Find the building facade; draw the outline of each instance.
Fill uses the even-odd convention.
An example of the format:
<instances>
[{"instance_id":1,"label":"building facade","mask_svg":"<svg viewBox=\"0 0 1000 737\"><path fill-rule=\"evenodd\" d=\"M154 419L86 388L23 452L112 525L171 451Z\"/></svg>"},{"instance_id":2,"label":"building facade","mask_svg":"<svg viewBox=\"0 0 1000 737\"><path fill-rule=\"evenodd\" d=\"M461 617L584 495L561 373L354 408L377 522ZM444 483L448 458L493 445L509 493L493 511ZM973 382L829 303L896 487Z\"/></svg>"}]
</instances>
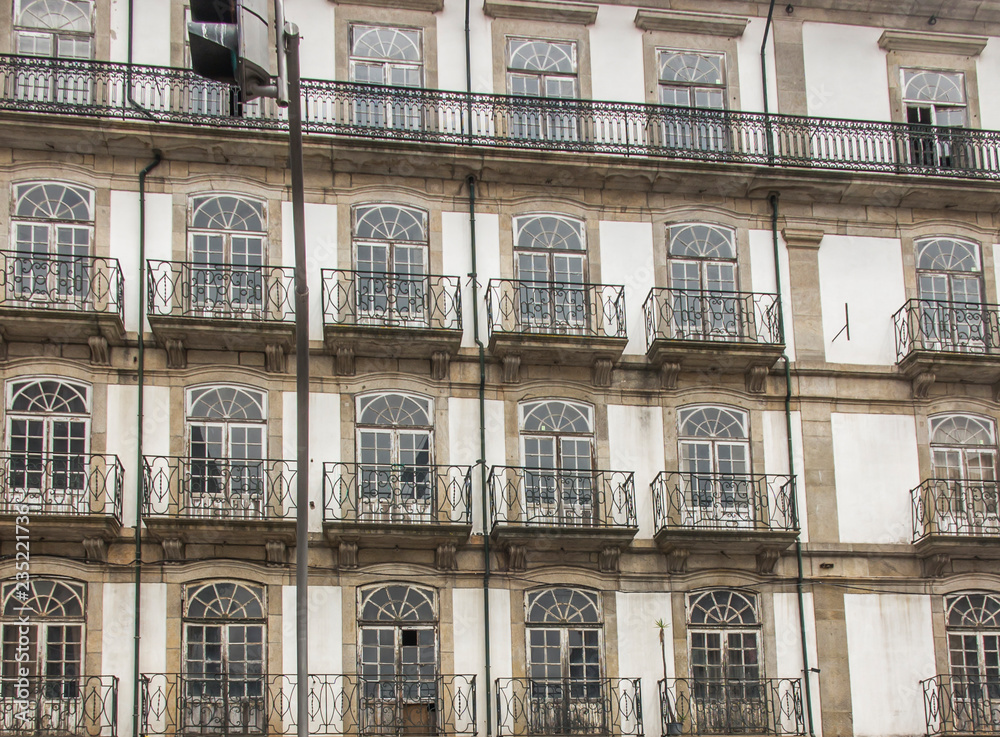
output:
<instances>
[{"instance_id":1,"label":"building facade","mask_svg":"<svg viewBox=\"0 0 1000 737\"><path fill-rule=\"evenodd\" d=\"M241 101L234 90L190 73L184 0L2 0L0 13L0 260L0 379L4 384L0 490L0 734L101 737L295 733L295 690L310 690L310 734L516 737L771 734L873 737L1000 733L1000 509L998 505L1000 157L1000 4L993 0L750 3L730 0L583 3L564 0L287 0L287 17L301 28L310 330L309 683L296 683L294 566L296 460L293 252L287 120L271 100Z\"/></svg>"}]
</instances>

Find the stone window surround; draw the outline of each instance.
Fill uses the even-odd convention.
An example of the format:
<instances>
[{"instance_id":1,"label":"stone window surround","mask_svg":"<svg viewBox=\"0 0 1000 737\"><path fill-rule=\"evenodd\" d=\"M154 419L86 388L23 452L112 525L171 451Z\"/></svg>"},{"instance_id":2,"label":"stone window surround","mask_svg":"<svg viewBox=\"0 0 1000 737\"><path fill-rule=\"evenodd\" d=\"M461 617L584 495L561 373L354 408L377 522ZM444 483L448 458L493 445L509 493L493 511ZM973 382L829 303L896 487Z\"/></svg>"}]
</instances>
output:
<instances>
[{"instance_id":1,"label":"stone window surround","mask_svg":"<svg viewBox=\"0 0 1000 737\"><path fill-rule=\"evenodd\" d=\"M359 24L413 29L421 31L422 49L422 88L437 89L438 83L436 15L428 12L362 5L350 5L338 4L334 22L335 69L333 76L336 80L350 81L350 27Z\"/></svg>"},{"instance_id":2,"label":"stone window surround","mask_svg":"<svg viewBox=\"0 0 1000 737\"><path fill-rule=\"evenodd\" d=\"M495 18L491 24L493 47L493 66L494 88L497 94L508 94L507 74L508 70L508 38L519 38L557 42L571 42L576 44L578 95L581 100L592 99L592 86L589 32L586 26L569 23L550 22L545 24L535 21L506 18Z\"/></svg>"},{"instance_id":3,"label":"stone window surround","mask_svg":"<svg viewBox=\"0 0 1000 737\"><path fill-rule=\"evenodd\" d=\"M521 421L521 406L527 402L546 400L566 401L585 404L593 408L593 453L595 470L618 470L627 471L631 469L612 468L609 437L607 403L591 394L565 385L548 389L533 389L515 393L508 393L504 398L504 422L505 436L513 441L506 443L506 457L504 464L508 466L523 467ZM643 493L643 490L636 488L636 494Z\"/></svg>"},{"instance_id":4,"label":"stone window surround","mask_svg":"<svg viewBox=\"0 0 1000 737\"><path fill-rule=\"evenodd\" d=\"M738 39L709 35L689 34L656 30L645 30L642 35L644 75L646 102L650 104L659 104L659 74L658 51L663 50L681 52L720 54L724 57L723 63L726 109L730 111L742 111L740 92L738 66Z\"/></svg>"},{"instance_id":5,"label":"stone window surround","mask_svg":"<svg viewBox=\"0 0 1000 737\"><path fill-rule=\"evenodd\" d=\"M357 463L356 443L358 438L357 407L358 398L383 393L399 393L419 396L430 400L432 404L432 424L431 428L432 460L435 465L448 465L452 462L449 457L449 391L436 382L432 385L400 376L367 374L353 386L342 386L340 393L340 414L341 436L340 459L326 458L322 462L338 461L345 463Z\"/></svg>"},{"instance_id":6,"label":"stone window surround","mask_svg":"<svg viewBox=\"0 0 1000 737\"><path fill-rule=\"evenodd\" d=\"M722 211L714 211L702 208L688 212L674 212L665 216L653 217L654 237L654 282L657 287L670 287L669 265L669 228L676 225L701 224L718 226L733 230L736 248L736 269L738 289L742 292L752 292L750 260L749 230L745 219L740 219Z\"/></svg>"},{"instance_id":7,"label":"stone window surround","mask_svg":"<svg viewBox=\"0 0 1000 737\"><path fill-rule=\"evenodd\" d=\"M895 122L906 122L906 115L903 103L902 91L902 70L907 69L947 72L961 72L964 76L968 118L967 127L977 130L981 125L976 56L961 56L950 54L901 50L888 50L886 56L891 120Z\"/></svg>"},{"instance_id":8,"label":"stone window surround","mask_svg":"<svg viewBox=\"0 0 1000 737\"><path fill-rule=\"evenodd\" d=\"M259 380L260 373L234 366L220 367L216 370L200 373L187 380L171 385L169 389L170 406L176 410L169 413L169 454L173 456L189 456L187 403L190 390L212 386L234 386L264 393L267 413L265 439L265 444L269 458L281 458L283 444L283 388L280 384L270 385Z\"/></svg>"},{"instance_id":9,"label":"stone window surround","mask_svg":"<svg viewBox=\"0 0 1000 737\"><path fill-rule=\"evenodd\" d=\"M699 406L715 406L738 411L746 414L748 419L747 438L750 450L748 461L752 474L759 475L768 471L764 466L764 437L763 416L761 408L733 402L732 397L722 396L717 392L697 391L686 393L663 406L663 419L665 471L676 471L680 469L679 442L679 410Z\"/></svg>"},{"instance_id":10,"label":"stone window surround","mask_svg":"<svg viewBox=\"0 0 1000 737\"><path fill-rule=\"evenodd\" d=\"M283 255L282 212L282 199L269 192L262 192L259 188L241 187L241 183L227 178L225 189L214 190L209 182L191 182L181 183L171 191L173 202L171 252L173 261L191 261L188 229L190 224L193 198L200 195L230 194L260 201L263 205L266 224L265 236L267 240L264 263L268 265L281 264Z\"/></svg>"},{"instance_id":11,"label":"stone window surround","mask_svg":"<svg viewBox=\"0 0 1000 737\"><path fill-rule=\"evenodd\" d=\"M91 243L91 256L106 258L110 256L110 188L95 186L89 177L74 180L66 179L62 170L57 176L47 176L35 174L29 170L34 167L26 167L17 171L18 177L7 182L8 192L8 214L13 213L14 201L14 185L49 182L60 183L88 189L93 192L93 235ZM8 227L0 229L0 250L9 250L13 248L12 229ZM34 174L28 177L24 174Z\"/></svg>"},{"instance_id":12,"label":"stone window surround","mask_svg":"<svg viewBox=\"0 0 1000 737\"><path fill-rule=\"evenodd\" d=\"M536 206L524 204L508 210L502 209L499 216L500 239L500 279L517 279L515 264L516 258L514 242L514 220L519 217L542 214L556 215L582 221L585 241L585 275L588 283L601 284L601 262L600 258L599 221L592 217L588 217L589 212L577 206L570 206L560 203L558 207L553 208L550 203L540 203Z\"/></svg>"},{"instance_id":13,"label":"stone window surround","mask_svg":"<svg viewBox=\"0 0 1000 737\"><path fill-rule=\"evenodd\" d=\"M370 191L361 190L359 193L338 198L337 207L337 240L336 269L355 270L356 262L353 243L353 215L355 207L361 205L387 205L408 207L422 210L427 214L428 234L428 274L459 277L463 275L446 273L443 255L442 226L442 201L418 196L414 196L400 190L395 191L385 190L383 194L374 194ZM321 268L334 268L333 263L323 262Z\"/></svg>"},{"instance_id":14,"label":"stone window surround","mask_svg":"<svg viewBox=\"0 0 1000 737\"><path fill-rule=\"evenodd\" d=\"M953 238L969 241L980 245L981 273L984 301L988 304L998 304L998 295L992 246L995 239L995 233L981 229L962 225L953 221L924 221L907 228L900 233L905 296L907 300L917 298L916 255L916 241L936 237Z\"/></svg>"},{"instance_id":15,"label":"stone window surround","mask_svg":"<svg viewBox=\"0 0 1000 737\"><path fill-rule=\"evenodd\" d=\"M990 401L967 397L942 397L931 400L923 410L915 416L917 452L920 482L932 477L932 466L930 448L930 418L948 415L969 415L991 420L1000 431L1000 423L996 415L996 404Z\"/></svg>"},{"instance_id":16,"label":"stone window surround","mask_svg":"<svg viewBox=\"0 0 1000 737\"><path fill-rule=\"evenodd\" d=\"M98 60L109 59L110 55L111 34L110 21L112 0L94 0L94 35L93 58ZM13 21L13 2L9 0L0 4L0 28L10 29L8 33L0 35L0 54L13 54L15 49L14 44Z\"/></svg>"},{"instance_id":17,"label":"stone window surround","mask_svg":"<svg viewBox=\"0 0 1000 737\"><path fill-rule=\"evenodd\" d=\"M6 377L3 385L4 393L2 428L5 449L7 440L7 405L10 387L13 382L30 379L64 381L87 386L90 411L87 417L88 425L88 452L92 454L117 454L121 449L107 447L107 384L95 382L95 376L70 369L63 361L56 359L44 367L34 363L22 373L12 373ZM58 369L60 373L52 373L53 369Z\"/></svg>"}]
</instances>

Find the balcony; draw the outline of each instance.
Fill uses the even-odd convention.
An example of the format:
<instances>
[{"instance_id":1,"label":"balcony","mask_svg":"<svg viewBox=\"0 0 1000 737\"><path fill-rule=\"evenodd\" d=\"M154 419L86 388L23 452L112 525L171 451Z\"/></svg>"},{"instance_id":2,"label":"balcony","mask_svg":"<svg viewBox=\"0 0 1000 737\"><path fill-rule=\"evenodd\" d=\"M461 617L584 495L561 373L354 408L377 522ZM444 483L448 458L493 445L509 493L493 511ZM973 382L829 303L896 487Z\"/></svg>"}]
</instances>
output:
<instances>
[{"instance_id":1,"label":"balcony","mask_svg":"<svg viewBox=\"0 0 1000 737\"><path fill-rule=\"evenodd\" d=\"M756 556L758 573L770 573L781 552L793 543L798 533L794 478L780 475L735 475L666 471L659 474L651 484L655 527L655 540L674 565L683 567L692 551Z\"/></svg>"},{"instance_id":2,"label":"balcony","mask_svg":"<svg viewBox=\"0 0 1000 737\"><path fill-rule=\"evenodd\" d=\"M720 680L676 678L658 681L662 734L721 735L747 734L762 735L805 735L807 731L804 716L800 679Z\"/></svg>"},{"instance_id":3,"label":"balcony","mask_svg":"<svg viewBox=\"0 0 1000 737\"><path fill-rule=\"evenodd\" d=\"M497 737L532 737L546 735L577 735L629 737L642 737L643 733L640 679L615 678L586 680L561 678L544 679L514 678L496 680Z\"/></svg>"},{"instance_id":4,"label":"balcony","mask_svg":"<svg viewBox=\"0 0 1000 737\"><path fill-rule=\"evenodd\" d=\"M653 288L643 304L648 358L662 370L664 388L675 388L678 373L682 370L730 374L746 374L747 388L752 391L763 391L766 374L781 356L784 349L779 302L776 294L679 290L670 288Z\"/></svg>"},{"instance_id":5,"label":"balcony","mask_svg":"<svg viewBox=\"0 0 1000 737\"><path fill-rule=\"evenodd\" d=\"M926 723L926 734L930 737L938 735L1000 735L1000 680L943 674L921 681Z\"/></svg>"},{"instance_id":6,"label":"balcony","mask_svg":"<svg viewBox=\"0 0 1000 737\"><path fill-rule=\"evenodd\" d=\"M913 524L913 541L920 553L929 555L946 554L962 554L985 558L1000 559L1000 488L997 481L960 479L928 479L910 492Z\"/></svg>"},{"instance_id":7,"label":"balcony","mask_svg":"<svg viewBox=\"0 0 1000 737\"><path fill-rule=\"evenodd\" d=\"M603 362L606 380L594 383L609 385L611 365L620 357L627 344L624 287L598 284L571 284L503 279L489 281L487 292L487 306L490 351L505 360L505 380L512 380L521 362L589 366ZM514 358L516 364L511 366L510 356Z\"/></svg>"},{"instance_id":8,"label":"balcony","mask_svg":"<svg viewBox=\"0 0 1000 737\"><path fill-rule=\"evenodd\" d=\"M383 547L433 548L446 543L461 543L467 539L471 531L471 468L467 466L400 466L382 467L340 463L324 463L324 529L331 542L363 539L366 546Z\"/></svg>"},{"instance_id":9,"label":"balcony","mask_svg":"<svg viewBox=\"0 0 1000 737\"><path fill-rule=\"evenodd\" d=\"M8 736L67 737L116 737L118 710L118 677L101 674L97 676L58 677L34 676L5 678L0 686L0 735Z\"/></svg>"},{"instance_id":10,"label":"balcony","mask_svg":"<svg viewBox=\"0 0 1000 737\"><path fill-rule=\"evenodd\" d=\"M3 335L7 341L49 341L90 344L92 361L102 364L108 364L107 345L121 345L125 335L123 316L124 284L118 260L89 256L74 256L26 254L0 250L0 319L3 323Z\"/></svg>"},{"instance_id":11,"label":"balcony","mask_svg":"<svg viewBox=\"0 0 1000 737\"><path fill-rule=\"evenodd\" d=\"M351 675L309 675L309 734L314 737L409 735L432 737L472 737L477 734L475 675L449 675L388 679L372 679ZM143 674L141 683L143 735L173 737L180 735L231 734L295 735L297 731L297 678L293 675L219 675Z\"/></svg>"},{"instance_id":12,"label":"balcony","mask_svg":"<svg viewBox=\"0 0 1000 737\"><path fill-rule=\"evenodd\" d=\"M322 273L324 333L328 348L337 358L337 372L341 374L354 374L354 356L390 357L432 359L434 378L445 379L449 357L458 350L462 335L460 278L452 276L403 274L324 269Z\"/></svg>"},{"instance_id":13,"label":"balcony","mask_svg":"<svg viewBox=\"0 0 1000 737\"><path fill-rule=\"evenodd\" d=\"M144 494L143 519L147 528L162 540L177 540L190 543L220 543L253 544L274 540L289 543L294 541L295 533L296 474L294 461L272 460L209 459L186 457L144 456L143 463Z\"/></svg>"},{"instance_id":14,"label":"balcony","mask_svg":"<svg viewBox=\"0 0 1000 737\"><path fill-rule=\"evenodd\" d=\"M122 522L122 509L124 469L116 455L76 454L70 455L0 452L0 527L9 541L19 534L29 534L32 540L60 540L78 542L82 540L110 540L118 535ZM18 525L17 518L25 515L29 517L28 526Z\"/></svg>"},{"instance_id":15,"label":"balcony","mask_svg":"<svg viewBox=\"0 0 1000 737\"><path fill-rule=\"evenodd\" d=\"M147 261L148 322L158 341L168 349L168 356L181 349L252 351L278 353L282 358L294 343L294 274L291 268L276 266L246 266L165 261Z\"/></svg>"}]
</instances>

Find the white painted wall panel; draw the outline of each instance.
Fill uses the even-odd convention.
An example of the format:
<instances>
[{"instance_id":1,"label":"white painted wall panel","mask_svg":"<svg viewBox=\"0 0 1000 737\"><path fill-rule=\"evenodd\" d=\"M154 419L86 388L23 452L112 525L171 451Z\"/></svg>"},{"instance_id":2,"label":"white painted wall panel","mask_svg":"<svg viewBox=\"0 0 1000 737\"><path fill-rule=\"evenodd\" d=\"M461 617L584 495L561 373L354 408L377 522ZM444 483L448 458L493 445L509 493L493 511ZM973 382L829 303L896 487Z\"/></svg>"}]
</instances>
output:
<instances>
[{"instance_id":1,"label":"white painted wall panel","mask_svg":"<svg viewBox=\"0 0 1000 737\"><path fill-rule=\"evenodd\" d=\"M465 20L465 4L459 0L447 0L444 4L444 10L437 14L437 25L438 45L437 52L439 88L445 90L466 91ZM481 12L481 5L474 5L470 18L470 35L472 92L493 93L491 19Z\"/></svg>"},{"instance_id":2,"label":"white painted wall panel","mask_svg":"<svg viewBox=\"0 0 1000 737\"><path fill-rule=\"evenodd\" d=\"M750 258L750 274L753 293L777 293L777 284L774 268L774 253L772 232L768 230L749 230ZM778 257L782 290L781 304L784 332L785 351L791 361L795 360L794 332L793 327L793 315L791 307L789 266L787 246L779 233L779 242Z\"/></svg>"},{"instance_id":3,"label":"white painted wall panel","mask_svg":"<svg viewBox=\"0 0 1000 737\"><path fill-rule=\"evenodd\" d=\"M777 667L775 678L804 678L803 669L801 626L799 612L798 597L796 593L775 593L772 598L774 615L776 639L774 644ZM812 593L803 593L803 612L805 621L806 639L810 668L818 668L814 606ZM822 737L821 706L818 673L809 673L811 691L813 720L816 736ZM805 708L804 681L803 684L803 708ZM787 724L789 733L793 725Z\"/></svg>"},{"instance_id":4,"label":"white painted wall panel","mask_svg":"<svg viewBox=\"0 0 1000 737\"><path fill-rule=\"evenodd\" d=\"M653 249L653 235L651 222L619 222L601 221L599 225L600 238L601 272L600 284L625 286L626 310L626 326L628 341L624 353L634 355L644 355L646 350L644 319L642 305L648 294L655 284ZM610 6L606 6L600 11L611 10Z\"/></svg>"},{"instance_id":5,"label":"white painted wall panel","mask_svg":"<svg viewBox=\"0 0 1000 737\"><path fill-rule=\"evenodd\" d=\"M124 316L126 331L136 331L138 324L138 307L140 303L139 276L139 192L112 190L110 201L109 257L118 259L124 280ZM146 193L146 260L172 260L172 197L168 194ZM149 331L148 322L144 330Z\"/></svg>"},{"instance_id":6,"label":"white painted wall panel","mask_svg":"<svg viewBox=\"0 0 1000 737\"><path fill-rule=\"evenodd\" d=\"M342 592L340 587L310 584L308 591L309 672L320 674L338 674L344 672L342 638ZM296 599L294 586L282 586L282 666L284 674L294 674L296 670Z\"/></svg>"},{"instance_id":7,"label":"white painted wall panel","mask_svg":"<svg viewBox=\"0 0 1000 737\"><path fill-rule=\"evenodd\" d=\"M123 524L132 528L136 517L137 479L137 433L138 391L136 386L118 385L107 385L107 424L106 441L107 453L117 455L123 465L125 473L124 481ZM169 388L146 386L144 390L143 455L169 455L169 423L170 411Z\"/></svg>"},{"instance_id":8,"label":"white painted wall panel","mask_svg":"<svg viewBox=\"0 0 1000 737\"><path fill-rule=\"evenodd\" d=\"M285 11L286 21L298 24L301 36L300 49L301 78L332 80L336 78L335 69L335 48L338 43L347 43L346 39L336 38L334 24L335 5L327 0L286 0Z\"/></svg>"},{"instance_id":9,"label":"white painted wall panel","mask_svg":"<svg viewBox=\"0 0 1000 737\"><path fill-rule=\"evenodd\" d=\"M764 474L790 474L787 452L788 436L785 415L782 411L766 411L762 413L764 454ZM801 418L800 412L794 411L791 415L793 460L795 467L796 501L802 542L808 542L808 528L806 510L806 496Z\"/></svg>"},{"instance_id":10,"label":"white painted wall panel","mask_svg":"<svg viewBox=\"0 0 1000 737\"><path fill-rule=\"evenodd\" d=\"M977 60L978 96L980 111L981 128L991 130L1000 130L1000 100L993 92L994 83L1000 76L1000 39L994 37L988 40L986 47Z\"/></svg>"},{"instance_id":11,"label":"white painted wall panel","mask_svg":"<svg viewBox=\"0 0 1000 737\"><path fill-rule=\"evenodd\" d=\"M645 94L642 31L634 25L637 7L605 4L601 6L596 22L590 29L592 99L599 100L644 103L646 99Z\"/></svg>"},{"instance_id":12,"label":"white painted wall panel","mask_svg":"<svg viewBox=\"0 0 1000 737\"><path fill-rule=\"evenodd\" d=\"M133 63L140 64L170 66L170 14L171 4L166 2L142 2L136 1L133 5ZM111 0L110 9L111 34L110 39L110 61L126 63L128 56L128 0Z\"/></svg>"},{"instance_id":13,"label":"white painted wall panel","mask_svg":"<svg viewBox=\"0 0 1000 737\"><path fill-rule=\"evenodd\" d=\"M922 693L918 682L935 674L935 666L930 598L925 596L892 594L849 594L844 597L854 730L856 737L890 737L922 734L926 731Z\"/></svg>"},{"instance_id":14,"label":"white painted wall panel","mask_svg":"<svg viewBox=\"0 0 1000 737\"><path fill-rule=\"evenodd\" d=\"M481 588L454 588L452 592L454 627L454 661L456 674L477 675L477 717L479 721L479 734L485 734L485 719L489 716L486 708L485 663L483 593ZM491 679L510 678L512 673L510 614L511 610L510 591L492 588L489 595L490 611Z\"/></svg>"},{"instance_id":15,"label":"white painted wall panel","mask_svg":"<svg viewBox=\"0 0 1000 737\"><path fill-rule=\"evenodd\" d=\"M661 733L660 719L649 719L649 714L655 714L658 702L657 682L662 679L675 677L672 647L673 640L671 598L670 593L628 593L616 592L619 675L624 678L641 678L641 697L646 715L645 732L650 737L658 737ZM666 626L664 632L666 647L666 675L659 638L659 631L655 623L661 619ZM626 719L624 725L632 726Z\"/></svg>"},{"instance_id":16,"label":"white painted wall panel","mask_svg":"<svg viewBox=\"0 0 1000 737\"><path fill-rule=\"evenodd\" d=\"M766 22L766 18L750 18L745 30L737 45L741 106L744 111L763 111L763 101L760 50ZM765 52L768 74L768 96L771 112L778 112L773 41L773 34L769 36Z\"/></svg>"},{"instance_id":17,"label":"white painted wall panel","mask_svg":"<svg viewBox=\"0 0 1000 737\"><path fill-rule=\"evenodd\" d=\"M919 475L915 424L913 416L832 413L831 420L840 538L842 542L873 543L910 543L912 536L911 508L909 491L919 484Z\"/></svg>"},{"instance_id":18,"label":"white painted wall panel","mask_svg":"<svg viewBox=\"0 0 1000 737\"><path fill-rule=\"evenodd\" d=\"M825 23L805 22L803 26L803 43L808 115L812 116L884 121L891 120L887 73L886 53L878 47L878 40L882 32L881 26L864 27ZM831 64L830 59L837 59L837 64Z\"/></svg>"},{"instance_id":19,"label":"white painted wall panel","mask_svg":"<svg viewBox=\"0 0 1000 737\"><path fill-rule=\"evenodd\" d=\"M446 275L459 277L462 283L463 347L474 347L473 308L473 297L471 284L467 275L471 272L470 229L468 212L442 212L442 227L443 261ZM479 296L480 339L484 344L488 342L488 326L486 304L486 293L489 280L500 277L499 221L496 214L476 214L476 237Z\"/></svg>"},{"instance_id":20,"label":"white painted wall panel","mask_svg":"<svg viewBox=\"0 0 1000 737\"><path fill-rule=\"evenodd\" d=\"M610 461L612 470L635 471L636 512L639 525L638 538L652 539L654 532L654 524L650 485L655 477L665 469L662 411L660 407L644 407L620 405L608 405L608 427L610 442Z\"/></svg>"},{"instance_id":21,"label":"white painted wall panel","mask_svg":"<svg viewBox=\"0 0 1000 737\"><path fill-rule=\"evenodd\" d=\"M833 363L895 365L896 359L893 314L904 304L905 296L900 240L894 239L826 235L823 240L819 252L820 292L826 353L827 360ZM835 338L845 325L845 302L850 316L850 341L844 333Z\"/></svg>"},{"instance_id":22,"label":"white painted wall panel","mask_svg":"<svg viewBox=\"0 0 1000 737\"><path fill-rule=\"evenodd\" d=\"M479 411L479 398L463 398L451 397L448 401L449 433L449 463L455 465L474 465L480 456ZM504 402L497 400L485 400L486 454L487 474L492 466L505 464ZM472 473L472 524L474 533L482 533L482 521L483 507L481 475L478 469L474 467Z\"/></svg>"},{"instance_id":23,"label":"white painted wall panel","mask_svg":"<svg viewBox=\"0 0 1000 737\"><path fill-rule=\"evenodd\" d=\"M341 449L340 422L341 412L339 394L312 392L310 396L309 411L310 444L309 497L312 505L309 511L309 531L322 533L323 507L323 463L340 461ZM282 450L284 459L295 461L297 450L296 398L295 392L284 392L282 397L283 417L283 435Z\"/></svg>"},{"instance_id":24,"label":"white painted wall panel","mask_svg":"<svg viewBox=\"0 0 1000 737\"><path fill-rule=\"evenodd\" d=\"M305 203L305 229L307 264L307 281L310 294L309 322L309 332L310 340L323 340L322 290L322 269L338 269L337 256L337 209L335 205L312 203ZM282 265L293 267L295 262L292 202L282 200L282 250ZM289 296L294 306L294 293ZM339 268L350 268L349 264Z\"/></svg>"}]
</instances>

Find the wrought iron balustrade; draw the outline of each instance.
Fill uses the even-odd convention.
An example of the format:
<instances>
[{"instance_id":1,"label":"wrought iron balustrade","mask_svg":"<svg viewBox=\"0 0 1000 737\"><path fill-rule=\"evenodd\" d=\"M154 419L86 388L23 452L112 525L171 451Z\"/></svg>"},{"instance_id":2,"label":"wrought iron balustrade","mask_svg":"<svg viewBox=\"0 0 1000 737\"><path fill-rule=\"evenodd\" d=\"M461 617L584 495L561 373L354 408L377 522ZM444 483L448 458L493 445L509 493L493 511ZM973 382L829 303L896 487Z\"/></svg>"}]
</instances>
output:
<instances>
[{"instance_id":1,"label":"wrought iron balustrade","mask_svg":"<svg viewBox=\"0 0 1000 737\"><path fill-rule=\"evenodd\" d=\"M786 475L696 473L667 471L659 473L652 483L655 529L693 529L746 531L759 533L793 531L798 529L795 501L794 478Z\"/></svg>"},{"instance_id":2,"label":"wrought iron balustrade","mask_svg":"<svg viewBox=\"0 0 1000 737\"><path fill-rule=\"evenodd\" d=\"M779 312L780 306L776 294L653 288L643 304L646 331L647 349L656 340L677 340L743 344L780 345L784 343Z\"/></svg>"},{"instance_id":3,"label":"wrought iron balustrade","mask_svg":"<svg viewBox=\"0 0 1000 737\"><path fill-rule=\"evenodd\" d=\"M500 279L489 280L487 295L488 322L491 333L533 334L620 338L626 338L626 325L624 287L620 286L593 284L576 284Z\"/></svg>"},{"instance_id":4,"label":"wrought iron balustrade","mask_svg":"<svg viewBox=\"0 0 1000 737\"><path fill-rule=\"evenodd\" d=\"M243 521L295 519L296 463L288 460L218 459L170 456L143 456L144 487L143 515L148 518L191 518L212 521Z\"/></svg>"},{"instance_id":5,"label":"wrought iron balustrade","mask_svg":"<svg viewBox=\"0 0 1000 737\"><path fill-rule=\"evenodd\" d=\"M522 467L494 466L489 475L490 502L493 525L517 525L578 528L630 529L637 527L633 473L624 471L539 469Z\"/></svg>"},{"instance_id":6,"label":"wrought iron balustrade","mask_svg":"<svg viewBox=\"0 0 1000 737\"><path fill-rule=\"evenodd\" d=\"M927 479L911 491L911 501L914 543L935 535L963 537L1000 537L1000 488L997 481L964 479Z\"/></svg>"},{"instance_id":7,"label":"wrought iron balustrade","mask_svg":"<svg viewBox=\"0 0 1000 737\"><path fill-rule=\"evenodd\" d=\"M893 316L895 331L897 361L901 360L914 351L927 351L968 354L1000 354L1000 306L988 304L910 299Z\"/></svg>"},{"instance_id":8,"label":"wrought iron balustrade","mask_svg":"<svg viewBox=\"0 0 1000 737\"><path fill-rule=\"evenodd\" d=\"M474 736L477 732L475 675L444 675L424 677L369 678L351 675L310 675L308 679L309 701L308 734L321 737L356 735L438 735L445 737ZM216 674L212 675L144 674L141 680L142 716L142 735L160 735L249 734L294 735L297 730L297 677L293 675Z\"/></svg>"},{"instance_id":9,"label":"wrought iron balustrade","mask_svg":"<svg viewBox=\"0 0 1000 737\"><path fill-rule=\"evenodd\" d=\"M147 270L148 313L150 317L162 316L206 318L266 322L288 322L294 320L294 275L293 268L267 265L204 264L190 262L150 261Z\"/></svg>"},{"instance_id":10,"label":"wrought iron balustrade","mask_svg":"<svg viewBox=\"0 0 1000 737\"><path fill-rule=\"evenodd\" d=\"M328 325L342 325L414 329L461 330L461 295L459 278L451 276L322 269L324 322Z\"/></svg>"},{"instance_id":11,"label":"wrought iron balustrade","mask_svg":"<svg viewBox=\"0 0 1000 737\"><path fill-rule=\"evenodd\" d=\"M26 513L41 517L46 515L109 518L121 523L124 476L124 469L117 456L98 454L12 452L3 450L0 454L0 516L18 516Z\"/></svg>"},{"instance_id":12,"label":"wrought iron balustrade","mask_svg":"<svg viewBox=\"0 0 1000 737\"><path fill-rule=\"evenodd\" d=\"M927 735L1000 735L1000 679L940 674L921 682Z\"/></svg>"},{"instance_id":13,"label":"wrought iron balustrade","mask_svg":"<svg viewBox=\"0 0 1000 737\"><path fill-rule=\"evenodd\" d=\"M518 737L532 735L595 735L629 737L642 737L643 731L640 679L619 678L589 679L555 678L547 679L512 678L496 680L496 701L498 737Z\"/></svg>"},{"instance_id":14,"label":"wrought iron balustrade","mask_svg":"<svg viewBox=\"0 0 1000 737\"><path fill-rule=\"evenodd\" d=\"M86 676L36 676L16 677L5 674L0 680L0 735L8 736L67 737L116 737L118 710L118 678L110 675Z\"/></svg>"},{"instance_id":15,"label":"wrought iron balustrade","mask_svg":"<svg viewBox=\"0 0 1000 737\"><path fill-rule=\"evenodd\" d=\"M658 681L662 735L685 734L709 735L714 734L805 735L806 731L800 679L761 679L757 680L676 678Z\"/></svg>"},{"instance_id":16,"label":"wrought iron balustrade","mask_svg":"<svg viewBox=\"0 0 1000 737\"><path fill-rule=\"evenodd\" d=\"M414 466L398 465L386 466L340 463L324 463L324 521L413 525L471 525L471 468L467 466Z\"/></svg>"},{"instance_id":17,"label":"wrought iron balustrade","mask_svg":"<svg viewBox=\"0 0 1000 737\"><path fill-rule=\"evenodd\" d=\"M523 150L571 151L723 163L942 176L954 178L1000 179L1000 132L875 121L863 121L686 108L633 103L538 98L393 87L320 80L302 80L303 125L306 133ZM19 111L247 129L285 129L285 113L270 99L239 106L232 86L207 81L187 70L99 61L52 59L10 55L0 56L0 110ZM129 87L141 110L128 103L126 91Z\"/></svg>"},{"instance_id":18,"label":"wrought iron balustrade","mask_svg":"<svg viewBox=\"0 0 1000 737\"><path fill-rule=\"evenodd\" d=\"M118 259L89 256L32 254L0 250L0 306L60 311L123 315L124 284Z\"/></svg>"}]
</instances>

